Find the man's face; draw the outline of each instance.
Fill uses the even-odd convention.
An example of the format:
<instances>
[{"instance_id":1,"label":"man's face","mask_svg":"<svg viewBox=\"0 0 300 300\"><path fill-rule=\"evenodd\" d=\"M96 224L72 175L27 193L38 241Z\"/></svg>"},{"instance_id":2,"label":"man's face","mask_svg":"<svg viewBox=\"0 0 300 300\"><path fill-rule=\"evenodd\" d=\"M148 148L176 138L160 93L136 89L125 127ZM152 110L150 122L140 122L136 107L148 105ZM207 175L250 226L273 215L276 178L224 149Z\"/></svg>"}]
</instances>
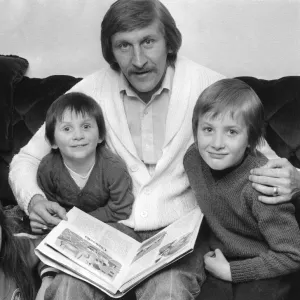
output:
<instances>
[{"instance_id":1,"label":"man's face","mask_svg":"<svg viewBox=\"0 0 300 300\"><path fill-rule=\"evenodd\" d=\"M114 56L122 72L137 93L154 93L158 88L167 66L167 57L168 51L166 46L166 42L158 21L156 21L144 28L138 29L128 32L118 32L112 36L112 47Z\"/></svg>"}]
</instances>

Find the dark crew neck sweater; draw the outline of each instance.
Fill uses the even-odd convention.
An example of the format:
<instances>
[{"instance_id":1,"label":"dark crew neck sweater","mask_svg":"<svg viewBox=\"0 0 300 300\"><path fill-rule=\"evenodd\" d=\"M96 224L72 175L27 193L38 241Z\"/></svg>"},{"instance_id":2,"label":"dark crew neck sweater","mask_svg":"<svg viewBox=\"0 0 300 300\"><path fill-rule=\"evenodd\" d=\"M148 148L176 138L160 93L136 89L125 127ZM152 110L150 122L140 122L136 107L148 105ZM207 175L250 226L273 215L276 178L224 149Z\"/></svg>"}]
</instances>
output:
<instances>
[{"instance_id":1,"label":"dark crew neck sweater","mask_svg":"<svg viewBox=\"0 0 300 300\"><path fill-rule=\"evenodd\" d=\"M292 203L286 203L275 205L268 205L261 202L257 199L258 193L252 186L249 177L251 169L263 165L267 162L267 158L258 152L256 156L248 154L240 165L220 176L213 172L201 157L194 143L186 153L184 159L184 166L197 200L211 230L209 245L212 250L220 249L230 263L232 282L244 282L254 280L270 278L288 274L300 269L300 231L294 213L294 207Z\"/></svg>"}]
</instances>

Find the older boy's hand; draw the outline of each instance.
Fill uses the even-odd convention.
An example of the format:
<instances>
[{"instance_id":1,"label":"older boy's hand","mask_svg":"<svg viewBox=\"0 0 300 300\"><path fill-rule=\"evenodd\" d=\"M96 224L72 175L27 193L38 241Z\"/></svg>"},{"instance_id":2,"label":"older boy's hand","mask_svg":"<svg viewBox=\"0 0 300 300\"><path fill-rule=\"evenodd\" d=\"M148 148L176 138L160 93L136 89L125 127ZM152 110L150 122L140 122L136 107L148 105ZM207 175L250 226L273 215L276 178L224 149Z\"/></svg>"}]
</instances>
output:
<instances>
[{"instance_id":1,"label":"older boy's hand","mask_svg":"<svg viewBox=\"0 0 300 300\"><path fill-rule=\"evenodd\" d=\"M62 220L67 220L66 214L66 210L58 204L58 203L46 200L42 195L34 195L31 200L28 209L29 213L30 225L33 232L39 234L45 234L55 226Z\"/></svg>"},{"instance_id":2,"label":"older boy's hand","mask_svg":"<svg viewBox=\"0 0 300 300\"><path fill-rule=\"evenodd\" d=\"M222 250L216 249L215 251L211 251L207 253L204 255L204 259L205 269L215 277L225 281L232 281L230 266L230 265L226 259L221 251Z\"/></svg>"},{"instance_id":3,"label":"older boy's hand","mask_svg":"<svg viewBox=\"0 0 300 300\"><path fill-rule=\"evenodd\" d=\"M252 185L255 189L264 195L259 196L258 199L263 202L269 204L276 204L284 202L290 201L294 195L300 191L300 171L295 168L291 164L288 160L284 158L274 159L270 160L267 164L259 168L252 169L250 174L249 180L253 182Z\"/></svg>"}]
</instances>

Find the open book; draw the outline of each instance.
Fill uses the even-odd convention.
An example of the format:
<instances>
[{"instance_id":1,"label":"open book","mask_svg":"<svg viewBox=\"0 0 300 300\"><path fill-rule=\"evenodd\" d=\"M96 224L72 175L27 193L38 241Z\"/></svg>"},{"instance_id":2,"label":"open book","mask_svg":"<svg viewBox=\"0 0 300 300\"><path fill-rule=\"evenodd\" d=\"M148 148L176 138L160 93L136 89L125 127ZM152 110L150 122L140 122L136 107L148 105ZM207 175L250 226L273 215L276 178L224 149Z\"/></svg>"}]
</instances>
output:
<instances>
[{"instance_id":1,"label":"open book","mask_svg":"<svg viewBox=\"0 0 300 300\"><path fill-rule=\"evenodd\" d=\"M95 286L114 298L120 297L147 277L182 257L193 250L203 216L198 206L190 212L142 243L135 240L123 233L74 207L67 213L68 221L61 221L44 239L35 250L38 257L46 264L87 282Z\"/></svg>"}]
</instances>

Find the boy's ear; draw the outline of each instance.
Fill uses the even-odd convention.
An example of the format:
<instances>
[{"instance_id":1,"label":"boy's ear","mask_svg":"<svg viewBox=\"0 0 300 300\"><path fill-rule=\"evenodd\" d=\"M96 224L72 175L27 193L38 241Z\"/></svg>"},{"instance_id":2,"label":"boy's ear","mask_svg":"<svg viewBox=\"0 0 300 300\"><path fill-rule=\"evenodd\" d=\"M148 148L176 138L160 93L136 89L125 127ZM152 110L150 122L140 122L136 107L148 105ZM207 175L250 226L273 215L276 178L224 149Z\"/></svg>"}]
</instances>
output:
<instances>
[{"instance_id":1,"label":"boy's ear","mask_svg":"<svg viewBox=\"0 0 300 300\"><path fill-rule=\"evenodd\" d=\"M98 144L101 144L102 143L104 139L99 137L98 142Z\"/></svg>"},{"instance_id":2,"label":"boy's ear","mask_svg":"<svg viewBox=\"0 0 300 300\"><path fill-rule=\"evenodd\" d=\"M55 144L54 144L50 146L52 147L50 148L54 149L58 149L58 146Z\"/></svg>"}]
</instances>

